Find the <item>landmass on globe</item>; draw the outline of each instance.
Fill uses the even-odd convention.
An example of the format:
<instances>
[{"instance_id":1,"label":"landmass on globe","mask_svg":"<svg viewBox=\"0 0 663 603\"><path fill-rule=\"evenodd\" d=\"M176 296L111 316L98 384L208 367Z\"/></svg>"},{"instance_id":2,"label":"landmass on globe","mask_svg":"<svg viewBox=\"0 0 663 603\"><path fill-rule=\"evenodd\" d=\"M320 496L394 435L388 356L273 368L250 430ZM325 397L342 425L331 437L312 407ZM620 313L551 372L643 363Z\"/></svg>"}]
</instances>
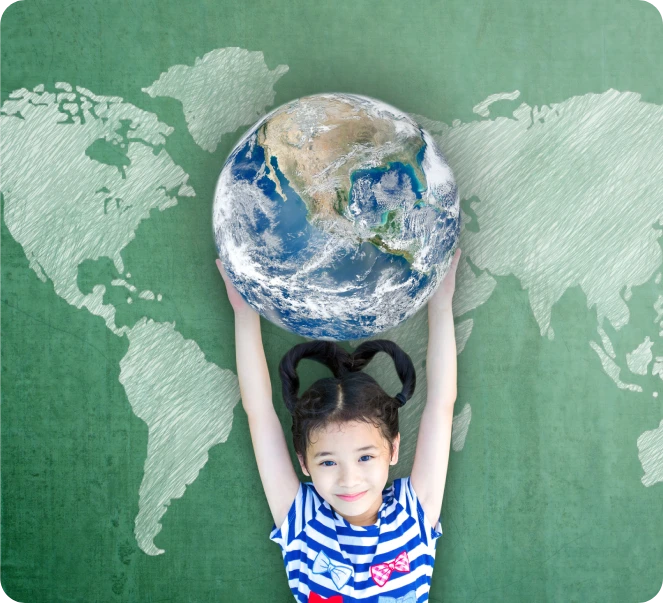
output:
<instances>
[{"instance_id":1,"label":"landmass on globe","mask_svg":"<svg viewBox=\"0 0 663 603\"><path fill-rule=\"evenodd\" d=\"M257 131L257 142L264 150L266 163L272 166L273 160L307 207L307 221L325 228L345 230L349 236L366 237L365 229L356 228L349 206L350 196L359 171L384 166L385 173L398 164L411 167L413 184L421 194L425 189L426 177L422 170L417 156L426 145L419 130L409 119L371 115L363 105L352 103L339 96L319 95L305 99L306 110L281 112L263 124ZM382 214L380 222L372 230L375 235L368 240L384 251L403 255L412 264L414 254L407 249L391 248L380 234L394 234L398 232L397 211L387 209ZM268 171L267 176L273 181L279 195L286 200L275 171ZM347 219L339 221L339 215Z\"/></svg>"}]
</instances>

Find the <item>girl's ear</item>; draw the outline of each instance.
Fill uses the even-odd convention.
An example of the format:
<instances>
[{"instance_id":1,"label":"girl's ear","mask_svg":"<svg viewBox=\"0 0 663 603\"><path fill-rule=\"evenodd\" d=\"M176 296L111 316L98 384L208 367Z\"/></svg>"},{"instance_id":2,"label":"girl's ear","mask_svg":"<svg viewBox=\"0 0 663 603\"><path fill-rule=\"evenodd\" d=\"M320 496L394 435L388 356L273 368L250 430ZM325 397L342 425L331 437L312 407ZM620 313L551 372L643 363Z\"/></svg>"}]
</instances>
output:
<instances>
[{"instance_id":1,"label":"girl's ear","mask_svg":"<svg viewBox=\"0 0 663 603\"><path fill-rule=\"evenodd\" d=\"M393 452L392 457L389 465L393 465L397 464L399 455L400 439L400 432L399 432L396 437L393 441Z\"/></svg>"},{"instance_id":2,"label":"girl's ear","mask_svg":"<svg viewBox=\"0 0 663 603\"><path fill-rule=\"evenodd\" d=\"M299 461L300 466L304 475L310 477L310 473L307 470L305 466L303 456L297 453L297 457Z\"/></svg>"}]
</instances>

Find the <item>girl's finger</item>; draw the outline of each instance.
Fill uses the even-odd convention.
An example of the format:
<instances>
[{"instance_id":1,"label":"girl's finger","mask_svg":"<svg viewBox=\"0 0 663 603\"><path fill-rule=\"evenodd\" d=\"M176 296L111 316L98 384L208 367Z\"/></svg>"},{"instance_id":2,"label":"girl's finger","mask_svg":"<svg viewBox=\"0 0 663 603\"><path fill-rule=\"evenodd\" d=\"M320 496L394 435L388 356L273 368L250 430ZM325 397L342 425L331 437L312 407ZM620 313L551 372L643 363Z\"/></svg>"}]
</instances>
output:
<instances>
[{"instance_id":1,"label":"girl's finger","mask_svg":"<svg viewBox=\"0 0 663 603\"><path fill-rule=\"evenodd\" d=\"M451 267L455 269L458 265L461 252L460 248L457 248L457 249L452 260L452 265Z\"/></svg>"}]
</instances>

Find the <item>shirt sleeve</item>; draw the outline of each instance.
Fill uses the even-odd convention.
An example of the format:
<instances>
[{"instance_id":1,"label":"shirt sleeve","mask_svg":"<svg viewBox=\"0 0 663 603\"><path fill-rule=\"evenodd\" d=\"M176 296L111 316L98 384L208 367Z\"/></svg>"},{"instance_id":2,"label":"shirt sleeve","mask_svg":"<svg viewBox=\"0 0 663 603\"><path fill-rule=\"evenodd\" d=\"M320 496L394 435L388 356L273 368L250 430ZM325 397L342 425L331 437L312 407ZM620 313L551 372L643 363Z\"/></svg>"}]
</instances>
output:
<instances>
[{"instance_id":1,"label":"shirt sleeve","mask_svg":"<svg viewBox=\"0 0 663 603\"><path fill-rule=\"evenodd\" d=\"M401 482L400 487L399 498L404 507L411 516L414 517L418 524L423 542L428 546L435 546L437 540L442 534L442 529L440 520L439 518L434 528L431 524L425 513L423 508L412 486L410 476L397 480Z\"/></svg>"},{"instance_id":2,"label":"shirt sleeve","mask_svg":"<svg viewBox=\"0 0 663 603\"><path fill-rule=\"evenodd\" d=\"M277 527L274 522L269 538L281 546L283 552L288 550L291 545L301 534L304 530L307 523L313 519L322 501L315 491L311 483L305 483L301 482L295 498L284 521L281 526Z\"/></svg>"}]
</instances>

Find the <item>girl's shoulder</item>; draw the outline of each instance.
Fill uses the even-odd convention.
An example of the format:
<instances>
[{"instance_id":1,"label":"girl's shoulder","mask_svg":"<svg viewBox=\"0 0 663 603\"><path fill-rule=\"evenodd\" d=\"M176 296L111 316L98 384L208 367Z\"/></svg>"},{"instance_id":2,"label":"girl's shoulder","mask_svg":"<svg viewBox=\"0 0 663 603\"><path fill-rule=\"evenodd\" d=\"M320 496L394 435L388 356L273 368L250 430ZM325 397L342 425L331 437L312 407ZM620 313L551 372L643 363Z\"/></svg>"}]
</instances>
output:
<instances>
[{"instance_id":1,"label":"girl's shoulder","mask_svg":"<svg viewBox=\"0 0 663 603\"><path fill-rule=\"evenodd\" d=\"M395 502L404 510L406 515L412 517L416 522L420 531L422 539L426 545L433 544L442 534L442 528L439 519L435 526L432 526L426 515L419 499L412 485L410 476L393 481L392 485L394 489L393 494Z\"/></svg>"},{"instance_id":2,"label":"girl's shoulder","mask_svg":"<svg viewBox=\"0 0 663 603\"><path fill-rule=\"evenodd\" d=\"M296 496L282 525L280 526L273 525L269 538L285 549L295 540L299 537L309 523L317 516L320 509L326 504L323 498L319 495L312 482L301 482Z\"/></svg>"},{"instance_id":3,"label":"girl's shoulder","mask_svg":"<svg viewBox=\"0 0 663 603\"><path fill-rule=\"evenodd\" d=\"M408 476L403 478L394 479L391 485L388 489L391 493L395 499L399 500L403 495L403 493L407 487L410 477Z\"/></svg>"}]
</instances>

